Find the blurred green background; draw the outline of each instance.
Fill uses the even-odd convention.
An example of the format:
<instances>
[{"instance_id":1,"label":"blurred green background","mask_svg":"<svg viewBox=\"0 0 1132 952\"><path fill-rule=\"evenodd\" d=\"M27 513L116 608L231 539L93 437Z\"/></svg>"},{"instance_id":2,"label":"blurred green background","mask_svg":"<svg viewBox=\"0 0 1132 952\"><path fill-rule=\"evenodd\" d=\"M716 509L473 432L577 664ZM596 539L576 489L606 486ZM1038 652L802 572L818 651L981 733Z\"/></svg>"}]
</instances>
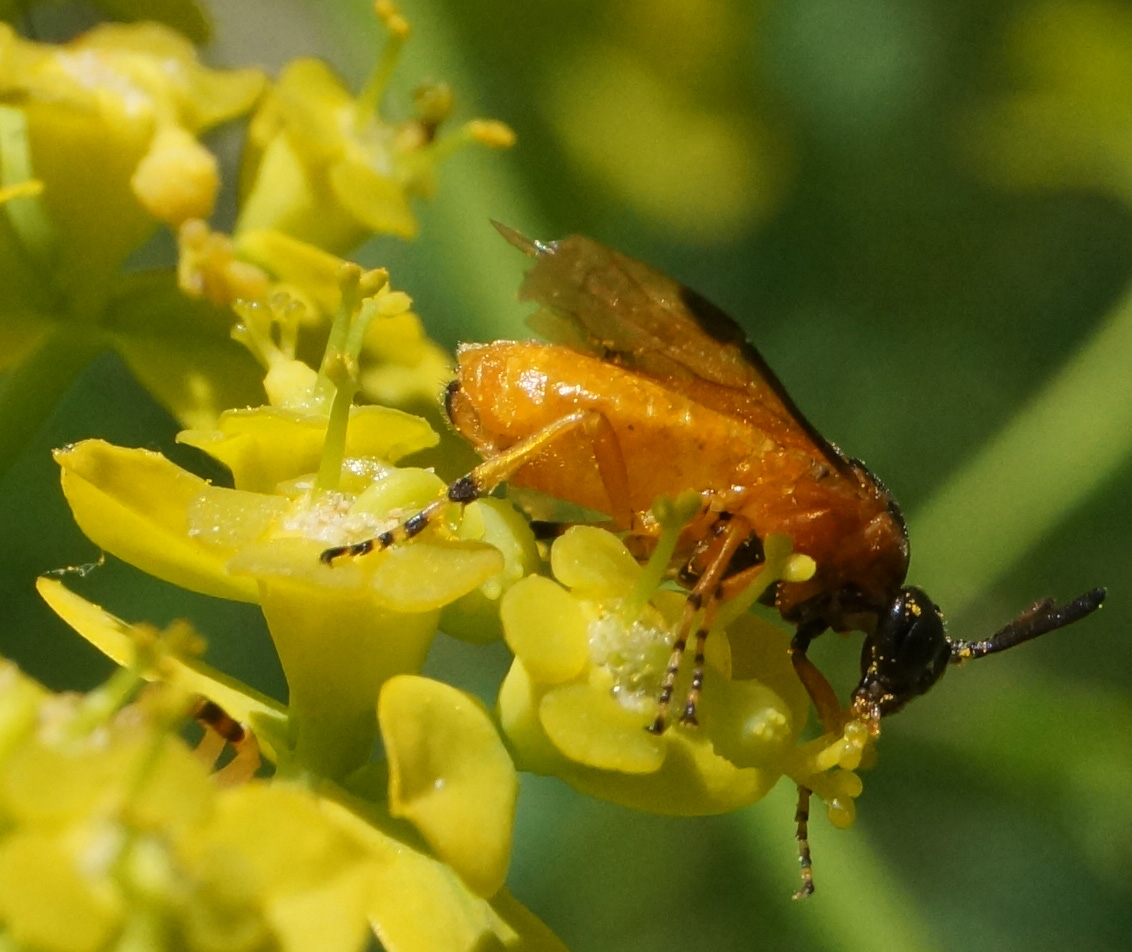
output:
<instances>
[{"instance_id":1,"label":"blurred green background","mask_svg":"<svg viewBox=\"0 0 1132 952\"><path fill-rule=\"evenodd\" d=\"M983 637L1041 595L1068 598L1102 583L1111 593L1100 615L1024 648L957 672L887 726L851 832L836 832L820 815L811 826L818 894L802 906L789 901L796 879L790 789L735 815L704 819L653 818L580 797L557 781L525 776L510 884L573 950L796 949L1002 950L1124 948L1132 938L1132 648L1128 630L1132 563L1132 9L1127 3L914 0L630 0L622 3L402 0L415 32L393 86L404 97L420 79L449 79L458 93L458 117L497 116L515 127L520 144L508 154L467 152L450 161L415 244L375 240L358 258L387 266L442 343L521 335L524 310L513 296L524 263L487 225L492 216L540 238L583 232L670 272L734 314L818 428L884 478L909 515L913 552L911 579L938 599L958 637ZM69 520L48 449L90 435L162 450L202 472L200 457L172 444L176 426L109 355L90 367L1 485L0 516L2 651L54 687L86 687L105 672L100 660L40 606L31 587L36 573L98 558ZM213 63L279 65L296 55L322 55L358 84L381 42L365 1L216 0ZM177 592L110 559L80 590L128 619L192 618L211 639L210 659L265 690L281 693L281 678L255 609ZM506 663L502 655L441 641L430 664L489 696ZM853 682L859 644L826 636L812 653L845 693Z\"/></svg>"}]
</instances>

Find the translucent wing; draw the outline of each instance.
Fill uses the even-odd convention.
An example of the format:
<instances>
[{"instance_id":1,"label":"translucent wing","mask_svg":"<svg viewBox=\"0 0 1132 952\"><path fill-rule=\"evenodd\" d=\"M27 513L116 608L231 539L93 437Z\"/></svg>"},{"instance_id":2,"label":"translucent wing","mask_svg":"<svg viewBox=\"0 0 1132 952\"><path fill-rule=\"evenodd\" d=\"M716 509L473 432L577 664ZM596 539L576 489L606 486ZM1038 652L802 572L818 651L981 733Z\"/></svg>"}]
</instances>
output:
<instances>
[{"instance_id":1,"label":"translucent wing","mask_svg":"<svg viewBox=\"0 0 1132 952\"><path fill-rule=\"evenodd\" d=\"M749 423L782 445L801 450L856 483L859 477L839 450L823 438L803 416L772 371L735 322L710 302L659 271L584 237L575 235L555 242L533 242L506 226L494 224L508 241L536 260L525 276L519 297L536 302L546 309L532 316L532 326L551 340L582 350L660 381L706 407Z\"/></svg>"}]
</instances>

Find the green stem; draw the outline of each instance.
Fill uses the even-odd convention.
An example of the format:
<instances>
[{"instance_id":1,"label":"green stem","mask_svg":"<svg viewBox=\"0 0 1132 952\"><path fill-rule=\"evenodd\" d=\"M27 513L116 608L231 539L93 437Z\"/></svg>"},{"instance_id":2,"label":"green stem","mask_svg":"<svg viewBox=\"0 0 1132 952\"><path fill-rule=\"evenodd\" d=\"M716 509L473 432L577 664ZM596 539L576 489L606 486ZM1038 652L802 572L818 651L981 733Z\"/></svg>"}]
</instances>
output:
<instances>
[{"instance_id":1,"label":"green stem","mask_svg":"<svg viewBox=\"0 0 1132 952\"><path fill-rule=\"evenodd\" d=\"M635 622L654 592L661 583L670 564L681 532L686 524L695 514L701 503L701 497L696 492L686 492L674 501L663 497L658 498L653 504L653 512L663 528L655 548L629 596L622 602L620 613L626 625Z\"/></svg>"},{"instance_id":2,"label":"green stem","mask_svg":"<svg viewBox=\"0 0 1132 952\"><path fill-rule=\"evenodd\" d=\"M351 407L358 388L352 378L348 378L348 373L343 370L342 379L337 380L318 472L315 484L316 491L323 492L338 489L344 455Z\"/></svg>"},{"instance_id":3,"label":"green stem","mask_svg":"<svg viewBox=\"0 0 1132 952\"><path fill-rule=\"evenodd\" d=\"M397 23L387 23L390 32L380 58L368 78L357 99L355 124L359 129L379 111L382 100L400 59L400 55L408 35L407 29L401 29Z\"/></svg>"}]
</instances>

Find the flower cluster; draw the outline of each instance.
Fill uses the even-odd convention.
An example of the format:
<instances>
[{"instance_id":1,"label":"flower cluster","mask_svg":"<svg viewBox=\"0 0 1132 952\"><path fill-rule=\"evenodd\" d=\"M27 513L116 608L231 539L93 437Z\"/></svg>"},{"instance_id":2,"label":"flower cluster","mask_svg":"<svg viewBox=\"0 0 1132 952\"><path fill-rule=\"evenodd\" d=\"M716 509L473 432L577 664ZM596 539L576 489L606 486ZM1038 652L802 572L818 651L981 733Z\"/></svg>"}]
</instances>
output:
<instances>
[{"instance_id":1,"label":"flower cluster","mask_svg":"<svg viewBox=\"0 0 1132 952\"><path fill-rule=\"evenodd\" d=\"M394 123L381 114L383 95L409 28L388 0L379 0L377 13L391 39L362 93L354 97L324 64L299 60L272 83L259 69L218 70L202 66L190 41L160 23L103 24L63 45L33 42L0 23L0 159L6 227L1 245L3 331L0 368L27 382L0 395L0 415L11 421L0 435L0 468L6 468L78 373L105 349L119 353L142 384L186 426L210 426L222 410L260 401L262 376L249 354L231 346L232 304L240 299L267 300L276 290L304 298L310 354L320 351L337 292L334 257L377 233L409 236L417 230L410 199L431 192L437 167L453 150L470 143L506 148L514 137L502 123L474 119L450 134L443 130L454 96L443 84L423 88L411 119ZM370 331L360 384L374 398L418 405L433 398L446 358L425 336L415 315L405 308ZM240 178L241 199L232 236L208 227L223 177L217 158L199 138L219 125L243 118L249 125ZM178 231L182 253L178 267L138 271L124 265L162 225Z\"/></svg>"},{"instance_id":2,"label":"flower cluster","mask_svg":"<svg viewBox=\"0 0 1132 952\"><path fill-rule=\"evenodd\" d=\"M515 790L514 769L497 741L485 758L482 738L495 735L485 711L456 690L418 677L397 678L383 695L381 715L391 774L389 812L409 820L420 836L380 823L372 805L330 785L316 792L308 785L279 779L218 786L199 755L172 732L187 712L191 690L224 696L261 731L269 749L283 709L238 692L191 656L192 634L181 624L164 633L126 624L83 602L53 581L40 586L53 606L127 666L88 695L53 695L6 663L0 663L0 913L6 938L14 947L83 952L112 948L353 950L363 948L371 926L388 948L421 952L441 948L557 948L554 938L500 887L507 852L498 850L500 817L507 815ZM162 682L138 692L141 676ZM405 732L405 724L427 730L427 737Z\"/></svg>"},{"instance_id":3,"label":"flower cluster","mask_svg":"<svg viewBox=\"0 0 1132 952\"><path fill-rule=\"evenodd\" d=\"M201 662L197 637L181 624L164 633L119 619L52 578L40 579L39 594L60 617L123 669L85 698L59 699L7 667L0 678L0 931L27 948L362 948L368 923L388 950L559 949L559 942L505 891L520 768L560 776L580 790L649 812L716 814L758 800L783 776L820 795L838 826L850 823L869 737L859 724L803 742L811 704L789 660L787 635L746 611L777 580L805 580L815 568L781 536L764 540L766 562L755 582L717 612L710 632L698 729L676 725L660 736L648 732L673 641L690 616L687 593L663 582L685 519L700 497L656 503L660 539L643 567L612 532L578 525L541 550L524 516L504 498L453 504L433 469L405 464L441 442L429 419L406 411L435 400L450 365L383 268L366 270L338 256L371 234L415 235L410 197L430 191L438 161L462 143L509 144L506 127L477 119L445 135L452 94L440 83L421 89L410 121L389 123L378 108L409 26L387 0L375 3L389 43L361 94L353 97L323 63L296 61L273 83L256 71L217 72L200 67L190 43L157 24L102 27L62 48L29 42L0 26L1 109L5 209L12 224L10 301L29 323L9 361L57 365L66 346L74 369L96 349L113 346L185 426L177 437L227 469L231 485L213 484L155 452L90 439L57 450L64 495L81 530L103 551L173 585L259 606L288 683L282 703ZM515 657L490 713L477 699L421 673L438 629L477 644L502 636ZM266 766L246 754L212 774L175 734L198 697L251 731ZM238 214L230 235L208 225L221 172L197 137L205 128L250 113ZM160 222L177 232L177 268L125 275L121 263ZM403 535L358 557L325 558L326 549ZM57 160L68 148L92 156L86 168ZM415 516L413 532L393 532Z\"/></svg>"},{"instance_id":4,"label":"flower cluster","mask_svg":"<svg viewBox=\"0 0 1132 952\"><path fill-rule=\"evenodd\" d=\"M767 561L757 579L711 631L706 643L706 669L696 728L675 724L659 736L646 730L656 716L656 702L675 633L684 615L686 593L656 588L649 569L638 564L617 537L596 527L576 526L553 543L550 559L555 580L532 575L510 588L501 605L505 639L516 656L498 697L501 722L522 767L563 777L579 789L635 808L669 814L721 813L758 800L784 775L815 792L827 802L832 820L841 827L853 821L852 799L862 790L856 773L869 738L861 724L851 724L842 736L828 735L798 747L798 739L808 720L810 701L789 660L789 638L782 630L747 614L737 614L777 580L806 580L814 570L812 559L791 555L789 538L774 535L765 542ZM690 669L677 682L677 696L689 686Z\"/></svg>"}]
</instances>

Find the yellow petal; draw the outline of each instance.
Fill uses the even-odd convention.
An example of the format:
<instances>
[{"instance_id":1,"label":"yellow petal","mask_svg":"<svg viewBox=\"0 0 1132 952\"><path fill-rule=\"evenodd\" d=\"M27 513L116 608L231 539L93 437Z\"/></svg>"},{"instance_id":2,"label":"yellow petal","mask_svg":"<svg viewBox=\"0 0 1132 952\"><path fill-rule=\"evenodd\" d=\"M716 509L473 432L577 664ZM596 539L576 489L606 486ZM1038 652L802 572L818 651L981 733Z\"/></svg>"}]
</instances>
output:
<instances>
[{"instance_id":1,"label":"yellow petal","mask_svg":"<svg viewBox=\"0 0 1132 952\"><path fill-rule=\"evenodd\" d=\"M293 137L280 133L268 142L241 206L235 230L237 236L254 231L273 231L283 233L331 253L346 253L368 236L359 221L341 208L325 180L321 169L308 167L305 154L297 148Z\"/></svg>"},{"instance_id":2,"label":"yellow petal","mask_svg":"<svg viewBox=\"0 0 1132 952\"><path fill-rule=\"evenodd\" d=\"M737 683L753 678L773 691L783 701L796 730L801 730L807 722L811 703L809 696L797 675L790 659L790 635L777 625L750 613L739 617L729 624L727 637L731 650L731 676Z\"/></svg>"},{"instance_id":3,"label":"yellow petal","mask_svg":"<svg viewBox=\"0 0 1132 952\"><path fill-rule=\"evenodd\" d=\"M513 937L502 937L504 947L511 952L566 952L566 947L551 931L547 926L525 907L521 904L504 888L492 898L491 903L493 909L514 932Z\"/></svg>"},{"instance_id":4,"label":"yellow petal","mask_svg":"<svg viewBox=\"0 0 1132 952\"><path fill-rule=\"evenodd\" d=\"M299 148L310 160L325 159L342 152L344 135L349 126L344 124L356 112L353 97L329 65L315 58L298 58L287 63L253 118L250 135L256 145L262 148L282 131L297 140Z\"/></svg>"},{"instance_id":5,"label":"yellow petal","mask_svg":"<svg viewBox=\"0 0 1132 952\"><path fill-rule=\"evenodd\" d=\"M328 172L329 184L341 207L352 215L369 231L395 235L408 240L416 237L418 226L410 205L405 186L393 177L380 174L365 163L354 161L341 161L331 166Z\"/></svg>"},{"instance_id":6,"label":"yellow petal","mask_svg":"<svg viewBox=\"0 0 1132 952\"><path fill-rule=\"evenodd\" d=\"M500 606L500 611L506 642L514 654L522 660L528 672L537 681L552 685L578 676L589 659L588 620L578 600L552 580L539 576L529 576L517 583L505 593Z\"/></svg>"},{"instance_id":7,"label":"yellow petal","mask_svg":"<svg viewBox=\"0 0 1132 952\"><path fill-rule=\"evenodd\" d=\"M418 511L444 494L447 485L433 471L412 467L388 470L375 476L359 495L351 508L351 514L367 513L382 518L400 515L406 517Z\"/></svg>"},{"instance_id":8,"label":"yellow petal","mask_svg":"<svg viewBox=\"0 0 1132 952\"><path fill-rule=\"evenodd\" d=\"M431 543L421 540L389 549L381 557L373 572L371 584L375 593L385 607L395 611L413 613L436 609L477 588L504 568L504 559L500 552L492 546L469 542Z\"/></svg>"},{"instance_id":9,"label":"yellow petal","mask_svg":"<svg viewBox=\"0 0 1132 952\"><path fill-rule=\"evenodd\" d=\"M107 882L86 873L64 839L38 830L30 829L10 833L0 844L0 918L5 924L6 935L16 947L57 950L61 952L95 952L106 947L120 927L125 910L122 898Z\"/></svg>"},{"instance_id":10,"label":"yellow petal","mask_svg":"<svg viewBox=\"0 0 1132 952\"><path fill-rule=\"evenodd\" d=\"M479 895L491 896L503 885L510 856L512 827L518 784L515 769L489 717L478 702L450 686L426 678L404 675L392 679L383 687L377 711L390 767L389 802L391 815L407 818L417 827L437 856L452 866Z\"/></svg>"},{"instance_id":11,"label":"yellow petal","mask_svg":"<svg viewBox=\"0 0 1132 952\"><path fill-rule=\"evenodd\" d=\"M515 754L517 764L521 769L541 774L565 776L564 770L568 769L565 758L549 739L538 715L539 703L546 688L535 683L520 660L515 658L500 687L497 703L501 726Z\"/></svg>"},{"instance_id":12,"label":"yellow petal","mask_svg":"<svg viewBox=\"0 0 1132 952\"><path fill-rule=\"evenodd\" d=\"M257 407L222 412L215 430L189 430L178 433L178 441L196 446L231 469L237 489L266 493L273 492L280 483L318 470L327 430L328 418L322 415L274 407ZM395 462L408 454L436 445L439 437L425 419L394 409L377 406L351 407L345 450L345 456L374 458L387 462Z\"/></svg>"},{"instance_id":13,"label":"yellow petal","mask_svg":"<svg viewBox=\"0 0 1132 952\"><path fill-rule=\"evenodd\" d=\"M256 733L261 747L271 760L277 759L273 738L285 737L286 711L277 702L198 660L168 657L163 657L159 671L140 671L143 677L160 679L191 694L200 695L213 701L238 722L251 726ZM121 666L138 668L139 660L133 626L69 590L57 579L42 577L36 580L36 590L53 611L85 639Z\"/></svg>"},{"instance_id":14,"label":"yellow petal","mask_svg":"<svg viewBox=\"0 0 1132 952\"><path fill-rule=\"evenodd\" d=\"M243 890L249 891L271 925L282 952L301 952L315 948L332 952L350 952L363 946L373 864L363 845L323 812L317 799L306 789L277 782L270 784L251 783L225 791L218 797L213 817L203 828L196 829L184 848L200 882L221 886L235 874Z\"/></svg>"},{"instance_id":15,"label":"yellow petal","mask_svg":"<svg viewBox=\"0 0 1132 952\"><path fill-rule=\"evenodd\" d=\"M634 710L624 707L606 690L586 684L553 688L543 697L539 707L539 718L550 739L565 756L578 763L604 770L630 774L647 774L659 770L665 758L665 744L662 738L650 733L645 729L655 715L652 710Z\"/></svg>"},{"instance_id":16,"label":"yellow petal","mask_svg":"<svg viewBox=\"0 0 1132 952\"><path fill-rule=\"evenodd\" d=\"M229 575L226 564L232 553L223 549L210 547L190 536L187 514L190 504L209 484L175 465L156 452L118 447L99 440L89 440L54 452L55 458L62 468L62 488L78 524L91 541L117 557L159 578L204 594L255 603L259 595L254 580Z\"/></svg>"},{"instance_id":17,"label":"yellow petal","mask_svg":"<svg viewBox=\"0 0 1132 952\"><path fill-rule=\"evenodd\" d=\"M788 706L777 693L757 680L735 681L720 677L714 677L708 672L699 709L700 719L716 752L739 767L767 767L782 764L784 759L793 749L797 736L805 722L796 723Z\"/></svg>"},{"instance_id":18,"label":"yellow petal","mask_svg":"<svg viewBox=\"0 0 1132 952\"><path fill-rule=\"evenodd\" d=\"M485 594L498 598L499 592L533 571L539 562L537 545L528 520L509 502L488 497L468 505L465 510L465 523L474 515L479 517L483 528L474 538L492 545L501 551L505 560L504 571L491 587L485 585ZM462 522L460 535L464 537Z\"/></svg>"},{"instance_id":19,"label":"yellow petal","mask_svg":"<svg viewBox=\"0 0 1132 952\"><path fill-rule=\"evenodd\" d=\"M551 564L554 575L559 581L582 596L596 600L624 596L632 587L642 570L617 537L606 531L592 526L574 526L554 542L551 551Z\"/></svg>"},{"instance_id":20,"label":"yellow petal","mask_svg":"<svg viewBox=\"0 0 1132 952\"><path fill-rule=\"evenodd\" d=\"M194 46L178 32L156 23L143 21L134 23L102 23L78 38L68 48L96 56L120 73L120 78L161 100L165 109L175 109L188 128L199 131L238 116L252 106L266 84L266 78L260 69L215 70L200 64Z\"/></svg>"},{"instance_id":21,"label":"yellow petal","mask_svg":"<svg viewBox=\"0 0 1132 952\"><path fill-rule=\"evenodd\" d=\"M242 256L262 266L283 283L297 288L316 305L323 314L333 314L338 307L341 299L339 272L344 260L314 245L295 238L279 230L263 228L243 228L235 236L235 246Z\"/></svg>"},{"instance_id":22,"label":"yellow petal","mask_svg":"<svg viewBox=\"0 0 1132 952\"><path fill-rule=\"evenodd\" d=\"M651 716L610 713L607 704L620 705L591 685L573 685L545 691L531 680L520 661L515 660L499 692L500 719L521 768L560 777L582 792L639 810L669 815L703 815L723 813L761 799L783 774L781 763L764 768L740 768L716 753L702 729L686 730L675 725L658 738L644 729ZM812 771L811 759L798 763L798 775ZM647 772L634 772L654 764L659 754L661 764ZM650 742L659 745L659 752L649 749Z\"/></svg>"},{"instance_id":23,"label":"yellow petal","mask_svg":"<svg viewBox=\"0 0 1132 952\"><path fill-rule=\"evenodd\" d=\"M447 635L480 645L498 639L502 634L499 599L501 594L516 582L535 569L539 562L538 550L527 519L509 501L487 498L467 505L459 527L460 537L485 542L497 548L504 556L504 570L475 590L445 608L440 626Z\"/></svg>"},{"instance_id":24,"label":"yellow petal","mask_svg":"<svg viewBox=\"0 0 1132 952\"><path fill-rule=\"evenodd\" d=\"M39 683L23 674L15 664L0 657L0 764L12 748L21 742L25 736L37 727L40 704L49 696L49 692Z\"/></svg>"},{"instance_id":25,"label":"yellow petal","mask_svg":"<svg viewBox=\"0 0 1132 952\"><path fill-rule=\"evenodd\" d=\"M452 375L452 359L448 352L425 336L418 316L411 311L371 321L363 348L365 363L361 378L362 388L367 398L377 403L398 406L410 405L414 401L427 401L432 406Z\"/></svg>"},{"instance_id":26,"label":"yellow petal","mask_svg":"<svg viewBox=\"0 0 1132 952\"><path fill-rule=\"evenodd\" d=\"M288 513L288 501L286 497L206 485L203 491L190 502L186 515L190 535L207 545L229 553L260 541L274 524Z\"/></svg>"},{"instance_id":27,"label":"yellow petal","mask_svg":"<svg viewBox=\"0 0 1132 952\"><path fill-rule=\"evenodd\" d=\"M515 952L560 952L561 946L533 916L504 894L497 894L490 903L474 893L453 868L392 837L338 803L324 799L321 809L366 846L375 862L371 881L370 918L381 946L391 952L482 952L487 949L506 949Z\"/></svg>"}]
</instances>

